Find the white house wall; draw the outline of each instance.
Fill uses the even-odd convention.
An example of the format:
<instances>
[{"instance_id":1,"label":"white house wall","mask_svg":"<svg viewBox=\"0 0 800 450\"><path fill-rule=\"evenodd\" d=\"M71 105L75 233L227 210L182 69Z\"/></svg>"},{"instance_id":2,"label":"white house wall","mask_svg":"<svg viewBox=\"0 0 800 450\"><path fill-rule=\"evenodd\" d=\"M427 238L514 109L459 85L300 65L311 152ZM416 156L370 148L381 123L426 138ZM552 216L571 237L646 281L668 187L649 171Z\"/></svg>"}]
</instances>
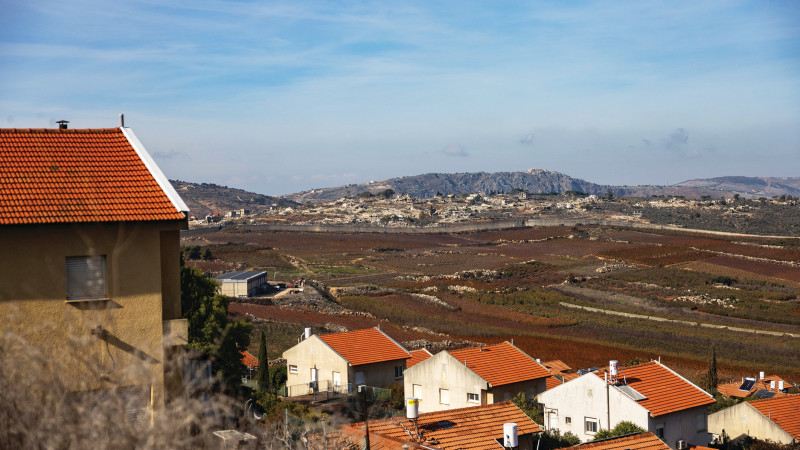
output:
<instances>
[{"instance_id":1,"label":"white house wall","mask_svg":"<svg viewBox=\"0 0 800 450\"><path fill-rule=\"evenodd\" d=\"M413 384L422 386L419 407L419 412L424 413L479 405L485 402L487 383L484 379L448 353L443 351L421 362L406 370L404 374L404 385L406 397L414 396ZM449 404L440 404L440 389L447 389L449 394ZM468 402L467 393L479 394L479 403Z\"/></svg>"},{"instance_id":2,"label":"white house wall","mask_svg":"<svg viewBox=\"0 0 800 450\"><path fill-rule=\"evenodd\" d=\"M544 405L544 428L549 429L557 429L564 433L569 431L579 437L583 443L594 439L594 433L587 433L585 429L585 422L588 417L598 420L598 430L613 428L617 424L622 421L629 421L643 428L648 429L648 411L629 397L610 386L606 388L606 382L593 374L587 374L558 386L539 395L537 400ZM609 413L611 426L609 428ZM566 423L568 417L571 423Z\"/></svg>"},{"instance_id":3,"label":"white house wall","mask_svg":"<svg viewBox=\"0 0 800 450\"><path fill-rule=\"evenodd\" d=\"M793 442L792 436L746 402L721 410L708 416L708 428L710 433L720 437L724 429L726 435L735 440L745 435L764 440L768 439L785 445Z\"/></svg>"}]
</instances>

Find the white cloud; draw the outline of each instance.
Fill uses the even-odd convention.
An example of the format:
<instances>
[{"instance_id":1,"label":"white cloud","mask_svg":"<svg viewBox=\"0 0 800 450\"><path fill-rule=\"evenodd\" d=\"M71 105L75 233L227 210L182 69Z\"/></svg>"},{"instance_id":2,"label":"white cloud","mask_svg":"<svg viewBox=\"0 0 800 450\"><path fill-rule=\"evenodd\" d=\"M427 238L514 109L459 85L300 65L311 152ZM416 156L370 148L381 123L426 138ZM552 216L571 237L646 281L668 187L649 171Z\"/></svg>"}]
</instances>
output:
<instances>
[{"instance_id":1,"label":"white cloud","mask_svg":"<svg viewBox=\"0 0 800 450\"><path fill-rule=\"evenodd\" d=\"M461 157L465 157L469 156L464 147L458 144L450 144L441 151L446 155L449 156Z\"/></svg>"}]
</instances>

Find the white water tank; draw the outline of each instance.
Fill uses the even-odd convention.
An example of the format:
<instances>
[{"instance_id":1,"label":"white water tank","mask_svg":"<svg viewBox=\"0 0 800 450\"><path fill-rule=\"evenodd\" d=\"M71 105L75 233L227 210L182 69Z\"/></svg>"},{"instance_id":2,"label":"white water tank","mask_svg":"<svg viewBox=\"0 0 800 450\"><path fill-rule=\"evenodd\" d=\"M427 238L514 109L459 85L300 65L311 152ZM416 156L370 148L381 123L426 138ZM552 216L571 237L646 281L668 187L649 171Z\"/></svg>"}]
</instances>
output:
<instances>
[{"instance_id":1,"label":"white water tank","mask_svg":"<svg viewBox=\"0 0 800 450\"><path fill-rule=\"evenodd\" d=\"M778 389L782 391L784 388L784 382L783 380L779 380L778 385Z\"/></svg>"},{"instance_id":2,"label":"white water tank","mask_svg":"<svg viewBox=\"0 0 800 450\"><path fill-rule=\"evenodd\" d=\"M776 382L775 380L771 380L770 383L770 389L774 390L776 387Z\"/></svg>"},{"instance_id":3,"label":"white water tank","mask_svg":"<svg viewBox=\"0 0 800 450\"><path fill-rule=\"evenodd\" d=\"M505 423L503 426L504 443L504 447L509 448L513 448L518 446L518 438L517 423Z\"/></svg>"},{"instance_id":4,"label":"white water tank","mask_svg":"<svg viewBox=\"0 0 800 450\"><path fill-rule=\"evenodd\" d=\"M311 327L306 327L304 333L304 339L306 339L310 338L312 334L312 330Z\"/></svg>"},{"instance_id":5,"label":"white water tank","mask_svg":"<svg viewBox=\"0 0 800 450\"><path fill-rule=\"evenodd\" d=\"M618 361L616 360L610 360L609 367L610 376L615 377L618 375Z\"/></svg>"},{"instance_id":6,"label":"white water tank","mask_svg":"<svg viewBox=\"0 0 800 450\"><path fill-rule=\"evenodd\" d=\"M764 380L765 376L765 372L763 371L762 370L759 374L759 378L760 380Z\"/></svg>"},{"instance_id":7,"label":"white water tank","mask_svg":"<svg viewBox=\"0 0 800 450\"><path fill-rule=\"evenodd\" d=\"M407 419L413 420L418 418L419 414L419 399L414 397L406 398L406 415Z\"/></svg>"}]
</instances>

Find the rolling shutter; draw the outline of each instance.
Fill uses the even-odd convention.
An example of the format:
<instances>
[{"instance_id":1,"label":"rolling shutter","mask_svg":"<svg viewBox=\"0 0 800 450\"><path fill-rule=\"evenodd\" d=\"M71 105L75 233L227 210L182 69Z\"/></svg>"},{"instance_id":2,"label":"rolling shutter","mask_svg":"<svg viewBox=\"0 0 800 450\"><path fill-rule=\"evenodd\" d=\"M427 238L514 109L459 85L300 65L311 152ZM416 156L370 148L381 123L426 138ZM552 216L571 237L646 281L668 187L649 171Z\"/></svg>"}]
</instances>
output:
<instances>
[{"instance_id":1,"label":"rolling shutter","mask_svg":"<svg viewBox=\"0 0 800 450\"><path fill-rule=\"evenodd\" d=\"M66 296L67 300L91 299L101 299L107 297L106 289L105 256L82 256L78 257L66 257Z\"/></svg>"}]
</instances>

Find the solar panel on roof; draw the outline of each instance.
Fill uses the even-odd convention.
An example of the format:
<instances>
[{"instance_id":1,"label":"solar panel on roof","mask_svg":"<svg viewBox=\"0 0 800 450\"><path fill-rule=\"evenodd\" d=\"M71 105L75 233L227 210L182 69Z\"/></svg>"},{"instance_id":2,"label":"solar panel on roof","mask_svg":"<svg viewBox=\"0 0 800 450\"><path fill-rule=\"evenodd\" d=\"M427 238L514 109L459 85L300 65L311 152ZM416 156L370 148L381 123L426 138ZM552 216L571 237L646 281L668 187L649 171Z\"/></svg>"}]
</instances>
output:
<instances>
[{"instance_id":1,"label":"solar panel on roof","mask_svg":"<svg viewBox=\"0 0 800 450\"><path fill-rule=\"evenodd\" d=\"M633 399L633 400L638 401L648 398L628 385L622 385L615 386L625 394Z\"/></svg>"},{"instance_id":2,"label":"solar panel on roof","mask_svg":"<svg viewBox=\"0 0 800 450\"><path fill-rule=\"evenodd\" d=\"M751 378L745 378L744 382L742 384L739 388L739 390L746 391L750 391L753 387L756 381L755 379Z\"/></svg>"},{"instance_id":3,"label":"solar panel on roof","mask_svg":"<svg viewBox=\"0 0 800 450\"><path fill-rule=\"evenodd\" d=\"M752 396L755 398L765 398L763 399L772 398L775 394L775 392L772 392L765 389L760 389Z\"/></svg>"}]
</instances>

